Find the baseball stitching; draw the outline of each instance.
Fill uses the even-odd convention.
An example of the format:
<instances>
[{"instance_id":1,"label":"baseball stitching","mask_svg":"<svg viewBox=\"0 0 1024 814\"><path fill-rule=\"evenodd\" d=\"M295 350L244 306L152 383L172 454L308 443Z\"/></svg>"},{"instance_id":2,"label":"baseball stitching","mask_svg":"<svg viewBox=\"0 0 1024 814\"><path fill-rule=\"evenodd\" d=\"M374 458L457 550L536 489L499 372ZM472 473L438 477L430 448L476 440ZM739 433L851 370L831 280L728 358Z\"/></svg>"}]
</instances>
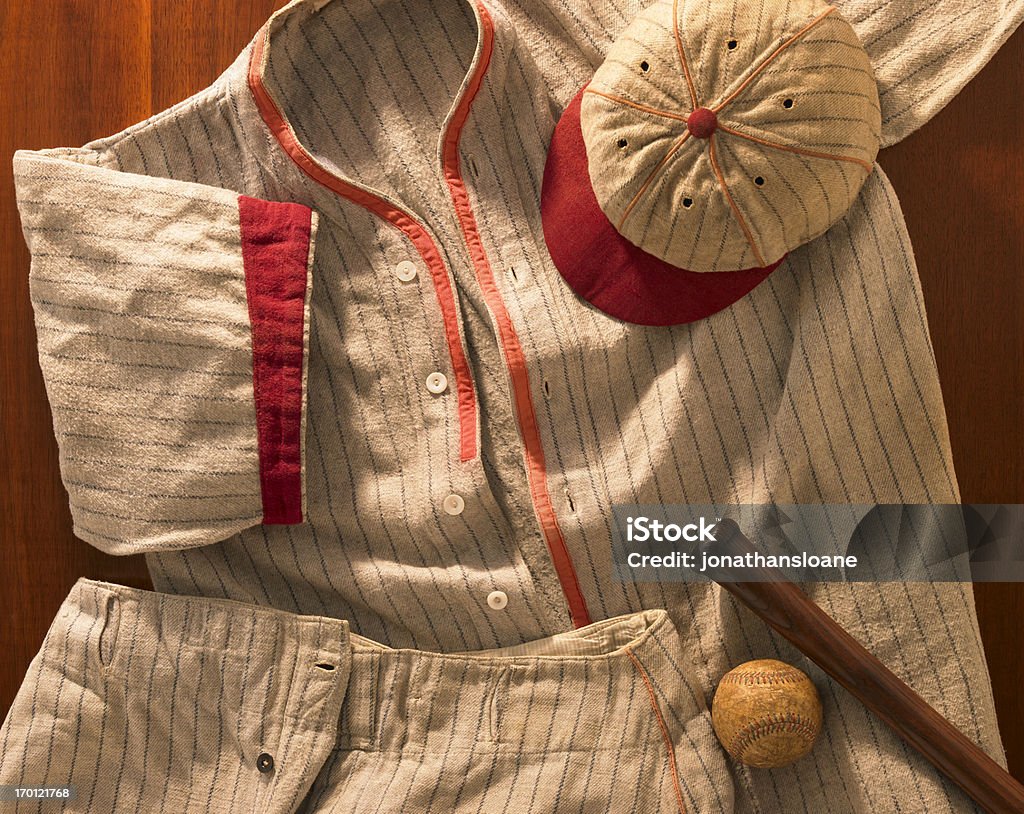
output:
<instances>
[{"instance_id":1,"label":"baseball stitching","mask_svg":"<svg viewBox=\"0 0 1024 814\"><path fill-rule=\"evenodd\" d=\"M801 683L806 680L803 674L790 668L785 670L733 671L724 676L719 683L724 683L744 685L756 685L777 683L792 684Z\"/></svg>"},{"instance_id":2,"label":"baseball stitching","mask_svg":"<svg viewBox=\"0 0 1024 814\"><path fill-rule=\"evenodd\" d=\"M738 731L727 750L738 760L743 760L743 756L747 749L763 736L782 732L795 734L802 738L806 743L812 743L816 735L816 728L814 723L798 713L789 713L781 714L771 714L751 722Z\"/></svg>"}]
</instances>

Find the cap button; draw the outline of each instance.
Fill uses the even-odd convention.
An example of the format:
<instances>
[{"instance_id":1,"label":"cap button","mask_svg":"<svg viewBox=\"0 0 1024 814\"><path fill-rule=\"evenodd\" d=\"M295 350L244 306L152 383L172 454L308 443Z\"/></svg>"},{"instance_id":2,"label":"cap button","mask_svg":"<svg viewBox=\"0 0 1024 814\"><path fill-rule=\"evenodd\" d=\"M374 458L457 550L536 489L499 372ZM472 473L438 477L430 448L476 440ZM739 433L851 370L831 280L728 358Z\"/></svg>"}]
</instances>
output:
<instances>
[{"instance_id":1,"label":"cap button","mask_svg":"<svg viewBox=\"0 0 1024 814\"><path fill-rule=\"evenodd\" d=\"M698 138L705 139L709 138L715 131L718 124L716 114L711 109L701 107L695 110L691 113L687 119L687 128L692 135Z\"/></svg>"}]
</instances>

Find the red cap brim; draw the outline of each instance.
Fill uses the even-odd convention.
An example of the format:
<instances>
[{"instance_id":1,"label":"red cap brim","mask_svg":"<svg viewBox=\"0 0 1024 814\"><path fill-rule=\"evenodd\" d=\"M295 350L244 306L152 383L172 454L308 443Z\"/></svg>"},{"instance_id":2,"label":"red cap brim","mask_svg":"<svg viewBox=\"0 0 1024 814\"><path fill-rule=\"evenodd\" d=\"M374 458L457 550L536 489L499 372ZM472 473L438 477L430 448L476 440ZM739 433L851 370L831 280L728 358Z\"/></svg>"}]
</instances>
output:
<instances>
[{"instance_id":1,"label":"red cap brim","mask_svg":"<svg viewBox=\"0 0 1024 814\"><path fill-rule=\"evenodd\" d=\"M566 108L556 125L546 162L541 197L541 212L545 239L554 264L573 291L604 313L632 323L661 326L688 323L707 317L739 300L765 279L782 260L762 268L720 272L694 272L676 267L640 249L622 236L600 208L590 181L580 119L582 89Z\"/></svg>"}]
</instances>

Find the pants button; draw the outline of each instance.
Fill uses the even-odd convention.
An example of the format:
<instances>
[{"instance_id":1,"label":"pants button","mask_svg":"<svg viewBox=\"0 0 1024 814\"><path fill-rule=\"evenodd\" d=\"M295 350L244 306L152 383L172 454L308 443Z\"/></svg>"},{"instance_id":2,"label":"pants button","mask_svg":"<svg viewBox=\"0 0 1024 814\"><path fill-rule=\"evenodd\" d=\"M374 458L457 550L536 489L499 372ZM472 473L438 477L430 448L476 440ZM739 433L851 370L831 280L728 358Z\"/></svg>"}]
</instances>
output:
<instances>
[{"instance_id":1,"label":"pants button","mask_svg":"<svg viewBox=\"0 0 1024 814\"><path fill-rule=\"evenodd\" d=\"M268 773L272 771L274 767L274 759L269 753L261 753L256 760L257 769L262 773Z\"/></svg>"}]
</instances>

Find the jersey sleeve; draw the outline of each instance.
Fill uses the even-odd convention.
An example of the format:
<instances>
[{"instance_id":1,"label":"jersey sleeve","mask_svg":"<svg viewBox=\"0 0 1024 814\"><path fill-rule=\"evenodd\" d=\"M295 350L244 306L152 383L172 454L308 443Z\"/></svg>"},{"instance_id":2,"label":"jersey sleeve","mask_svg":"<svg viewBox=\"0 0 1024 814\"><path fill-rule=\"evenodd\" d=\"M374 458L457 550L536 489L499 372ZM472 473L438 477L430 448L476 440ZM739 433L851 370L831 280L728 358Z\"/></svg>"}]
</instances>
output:
<instances>
[{"instance_id":1,"label":"jersey sleeve","mask_svg":"<svg viewBox=\"0 0 1024 814\"><path fill-rule=\"evenodd\" d=\"M871 60L880 95L883 147L894 144L918 129L946 105L984 66L1024 19L1024 0L842 0L835 4L852 25Z\"/></svg>"},{"instance_id":2,"label":"jersey sleeve","mask_svg":"<svg viewBox=\"0 0 1024 814\"><path fill-rule=\"evenodd\" d=\"M259 523L301 523L305 514L304 434L311 278L317 214L303 205L261 200L213 186L136 174L99 166L85 150L19 151L14 156L17 202L31 259L29 279L39 354L76 536L111 554L124 554L210 544Z\"/></svg>"}]
</instances>

